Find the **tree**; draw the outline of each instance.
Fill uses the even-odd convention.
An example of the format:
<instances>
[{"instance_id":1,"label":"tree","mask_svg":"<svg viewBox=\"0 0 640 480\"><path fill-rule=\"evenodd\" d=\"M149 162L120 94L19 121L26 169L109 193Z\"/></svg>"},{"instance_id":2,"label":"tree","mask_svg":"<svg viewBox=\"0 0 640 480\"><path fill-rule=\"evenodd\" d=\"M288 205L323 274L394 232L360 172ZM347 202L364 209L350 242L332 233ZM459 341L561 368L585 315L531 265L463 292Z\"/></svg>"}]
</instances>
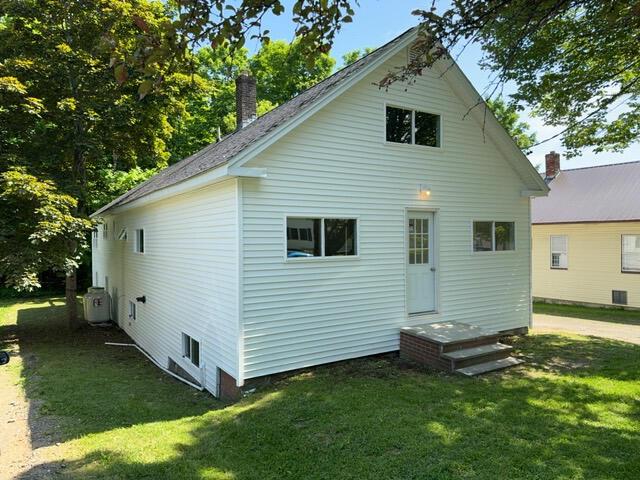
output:
<instances>
[{"instance_id":1,"label":"tree","mask_svg":"<svg viewBox=\"0 0 640 480\"><path fill-rule=\"evenodd\" d=\"M188 93L184 115L175 117L171 119L175 132L168 145L172 154L171 162L177 161L216 141L218 135L227 135L236 129L235 110L235 80L242 71L249 70L257 79L258 116L265 113L330 75L335 65L335 60L327 54L322 54L310 60L302 54L299 41L289 43L282 41L274 41L262 46L251 58L245 48L233 50L229 45L222 45L217 48L203 47L196 54L194 60L194 68L201 87Z\"/></svg>"},{"instance_id":2,"label":"tree","mask_svg":"<svg viewBox=\"0 0 640 480\"><path fill-rule=\"evenodd\" d=\"M383 88L396 81L410 80L458 47L462 48L471 43L478 43L485 52L481 64L492 73L491 99L508 82L513 82L518 90L511 98L522 106L527 105L550 125L563 127L562 139L569 155L576 154L581 148L592 147L597 151L610 150L619 151L638 139L640 131L640 58L637 54L637 39L640 33L640 5L637 0L625 2L618 0L549 0L539 1L517 0L452 0L449 7L439 14L434 1L431 8L412 12L420 19L419 37L415 47L417 54L406 68L392 71L377 83ZM283 1L258 2L251 0L232 1L218 0L181 0L180 14L165 36L150 35L142 36L132 66L139 69L150 62L159 64L184 55L190 45L208 42L216 46L228 41L234 46L242 46L247 37L269 41L269 30L262 27L267 13L279 15L284 11ZM328 52L341 25L352 21L354 0L296 0L292 7L292 18L305 55L311 58L321 52ZM477 106L483 105L479 97Z\"/></svg>"},{"instance_id":3,"label":"tree","mask_svg":"<svg viewBox=\"0 0 640 480\"><path fill-rule=\"evenodd\" d=\"M170 24L170 12L162 2L149 0L97 0L89 4L76 0L5 0L0 5L0 72L2 95L0 111L3 137L10 139L10 146L1 154L0 172L14 165L22 165L35 177L54 181L59 191L78 200L70 209L81 220L99 201L91 187L102 184L107 170L128 170L136 166L146 169L166 165L169 157L167 142L173 132L168 119L185 109L180 93L192 85L192 76L187 74L187 66L175 61L169 66L150 66L147 72L164 78L155 85L141 73L128 70L124 61L133 55L141 29L152 33L165 31ZM67 268L67 290L75 289L75 273ZM76 300L68 303L69 315L75 315ZM13 117L11 112L23 112L27 109L30 116ZM155 95L147 95L152 89Z\"/></svg>"},{"instance_id":4,"label":"tree","mask_svg":"<svg viewBox=\"0 0 640 480\"><path fill-rule=\"evenodd\" d=\"M87 248L86 238L93 225L90 220L76 216L77 200L70 196L60 193L52 182L39 180L21 170L15 169L0 173L0 273L5 279L6 284L19 290L29 291L39 287L38 274L47 270L61 271L73 276L83 250ZM75 291L67 292L69 301L76 302ZM76 327L76 316L69 316L70 328Z\"/></svg>"},{"instance_id":5,"label":"tree","mask_svg":"<svg viewBox=\"0 0 640 480\"><path fill-rule=\"evenodd\" d=\"M591 147L598 152L606 150L619 151L638 139L640 131L640 59L637 40L640 33L640 5L637 1L599 0L575 0L571 2L552 0L534 2L522 0L453 0L449 8L438 16L434 8L415 12L423 19L423 36L422 51L432 53L403 74L411 75L421 68L420 62L429 65L457 46L476 41L485 52L480 64L493 73L491 94L499 91L505 83L511 82L517 86L517 93L510 95L514 101L530 107L550 125L564 127L560 135L569 155L576 155L582 148Z\"/></svg>"},{"instance_id":6,"label":"tree","mask_svg":"<svg viewBox=\"0 0 640 480\"><path fill-rule=\"evenodd\" d=\"M526 152L536 143L536 136L535 132L530 132L530 124L520 120L520 116L517 107L512 104L507 104L502 97L497 97L496 99L488 100L487 104L501 124L514 140L520 149Z\"/></svg>"},{"instance_id":7,"label":"tree","mask_svg":"<svg viewBox=\"0 0 640 480\"><path fill-rule=\"evenodd\" d=\"M342 58L344 66L347 66L351 64L356 62L356 61L372 52L375 49L371 47L365 47L363 50L357 49L348 52L343 55Z\"/></svg>"}]
</instances>

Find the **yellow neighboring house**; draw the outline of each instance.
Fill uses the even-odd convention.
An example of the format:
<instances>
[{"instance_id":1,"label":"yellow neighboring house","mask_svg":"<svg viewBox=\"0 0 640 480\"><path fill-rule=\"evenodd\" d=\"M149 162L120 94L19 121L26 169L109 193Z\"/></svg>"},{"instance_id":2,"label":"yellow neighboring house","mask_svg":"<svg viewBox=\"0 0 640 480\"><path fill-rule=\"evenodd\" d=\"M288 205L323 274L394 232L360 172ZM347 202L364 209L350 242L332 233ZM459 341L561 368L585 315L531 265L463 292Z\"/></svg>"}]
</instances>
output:
<instances>
[{"instance_id":1,"label":"yellow neighboring house","mask_svg":"<svg viewBox=\"0 0 640 480\"><path fill-rule=\"evenodd\" d=\"M550 188L549 196L535 198L532 203L532 293L535 300L640 308L640 162L636 162L566 170L560 170L560 154L553 152L546 155L546 180Z\"/></svg>"}]
</instances>

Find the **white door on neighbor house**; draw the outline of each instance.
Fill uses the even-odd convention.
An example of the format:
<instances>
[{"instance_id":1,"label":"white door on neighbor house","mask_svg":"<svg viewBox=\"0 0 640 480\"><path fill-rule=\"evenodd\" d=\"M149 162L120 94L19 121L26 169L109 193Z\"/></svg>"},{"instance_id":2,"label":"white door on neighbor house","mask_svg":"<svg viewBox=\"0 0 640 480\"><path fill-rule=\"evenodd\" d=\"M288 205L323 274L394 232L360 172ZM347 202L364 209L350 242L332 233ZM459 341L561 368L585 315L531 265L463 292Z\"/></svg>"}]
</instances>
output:
<instances>
[{"instance_id":1,"label":"white door on neighbor house","mask_svg":"<svg viewBox=\"0 0 640 480\"><path fill-rule=\"evenodd\" d=\"M407 258L406 275L407 287L406 285L408 314L435 311L435 251L433 247L434 243L434 212L416 211L409 211L407 216L406 225Z\"/></svg>"}]
</instances>

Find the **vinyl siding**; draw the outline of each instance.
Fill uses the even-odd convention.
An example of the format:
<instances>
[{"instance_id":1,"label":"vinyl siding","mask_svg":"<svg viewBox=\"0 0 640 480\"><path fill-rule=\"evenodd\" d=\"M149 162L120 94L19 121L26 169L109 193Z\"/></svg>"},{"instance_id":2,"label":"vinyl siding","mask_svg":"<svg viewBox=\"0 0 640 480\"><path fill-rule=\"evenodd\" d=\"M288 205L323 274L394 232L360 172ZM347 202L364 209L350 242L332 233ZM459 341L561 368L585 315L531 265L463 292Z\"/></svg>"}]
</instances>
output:
<instances>
[{"instance_id":1,"label":"vinyl siding","mask_svg":"<svg viewBox=\"0 0 640 480\"><path fill-rule=\"evenodd\" d=\"M612 290L627 290L629 306L640 307L640 274L621 273L621 235L626 234L640 234L640 222L615 222L611 223L598 223L533 225L533 296L542 298L609 305L612 305ZM568 235L568 270L562 270L550 268L550 235Z\"/></svg>"},{"instance_id":2,"label":"vinyl siding","mask_svg":"<svg viewBox=\"0 0 640 480\"><path fill-rule=\"evenodd\" d=\"M117 317L122 328L161 365L167 366L169 356L197 379L204 382L207 389L215 394L218 366L237 379L238 373L238 236L237 215L238 195L236 179L227 181L105 218L109 222L112 235L108 242L102 241L93 253L94 279L96 270L102 283L104 275L108 275L112 297L117 305ZM181 337L182 331L200 342L201 369L197 369L187 359L183 359ZM145 236L145 253L134 253L135 230L143 227ZM128 302L142 295L146 295L146 304L137 303L137 320L128 319ZM128 241L117 240L117 234L125 227L128 233Z\"/></svg>"},{"instance_id":3,"label":"vinyl siding","mask_svg":"<svg viewBox=\"0 0 640 480\"><path fill-rule=\"evenodd\" d=\"M359 356L398 350L400 326L427 321L456 320L500 330L527 326L530 318L530 247L529 200L520 196L525 185L490 141L483 138L482 127L469 116L463 119L467 110L437 73L429 72L406 89L398 83L385 92L372 84L407 57L403 53L351 88L255 158L246 165L267 168L267 179L242 179L242 335L243 339L242 374L247 378ZM438 314L407 318L405 303L405 208L436 208L436 250L438 254ZM297 262L285 261L285 219L287 215L358 217L360 253L358 257ZM385 143L385 103L442 114L442 149ZM514 221L516 226L516 250L511 252L472 253L472 220ZM427 201L418 199L418 184L429 184L432 196Z\"/></svg>"}]
</instances>

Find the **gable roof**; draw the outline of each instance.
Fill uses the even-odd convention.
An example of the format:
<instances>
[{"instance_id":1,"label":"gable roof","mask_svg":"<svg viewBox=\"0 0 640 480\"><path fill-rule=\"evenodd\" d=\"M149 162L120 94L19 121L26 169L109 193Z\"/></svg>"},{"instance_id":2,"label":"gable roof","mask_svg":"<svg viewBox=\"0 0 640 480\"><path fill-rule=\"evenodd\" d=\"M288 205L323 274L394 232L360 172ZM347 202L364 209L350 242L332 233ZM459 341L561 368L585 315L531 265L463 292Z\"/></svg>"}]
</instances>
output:
<instances>
[{"instance_id":1,"label":"gable roof","mask_svg":"<svg viewBox=\"0 0 640 480\"><path fill-rule=\"evenodd\" d=\"M269 137L274 137L278 131L329 99L342 88L347 87L381 63L389 56L414 40L419 27L413 27L387 43L352 64L345 67L319 83L302 92L290 100L258 118L247 126L228 135L218 142L211 144L194 154L170 166L93 213L92 217L98 216L113 208L125 205L148 195L192 178L228 163L233 159ZM547 191L547 187L511 138L497 121L491 112L486 119L496 127L502 144L507 144L514 156L506 154L512 166L523 178L531 181L535 189L543 194ZM452 59L453 67L445 69L464 84L464 100L468 102L473 98L470 104L477 103L480 96Z\"/></svg>"},{"instance_id":2,"label":"gable roof","mask_svg":"<svg viewBox=\"0 0 640 480\"><path fill-rule=\"evenodd\" d=\"M557 223L604 222L640 220L640 161L627 163L563 170L550 182L550 192L548 196L534 199L532 206L532 224Z\"/></svg>"}]
</instances>

